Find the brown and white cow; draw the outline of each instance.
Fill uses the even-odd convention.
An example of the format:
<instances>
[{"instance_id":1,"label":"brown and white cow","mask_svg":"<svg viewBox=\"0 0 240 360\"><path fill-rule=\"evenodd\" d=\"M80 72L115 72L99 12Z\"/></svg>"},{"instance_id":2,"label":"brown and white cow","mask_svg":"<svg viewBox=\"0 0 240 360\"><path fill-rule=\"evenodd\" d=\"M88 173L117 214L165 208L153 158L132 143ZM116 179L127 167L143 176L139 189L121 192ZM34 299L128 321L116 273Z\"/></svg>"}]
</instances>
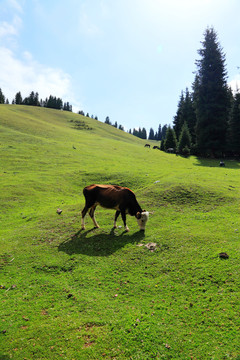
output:
<instances>
[{"instance_id":1,"label":"brown and white cow","mask_svg":"<svg viewBox=\"0 0 240 360\"><path fill-rule=\"evenodd\" d=\"M126 231L130 231L126 223L126 214L136 217L140 230L145 230L145 226L149 216L149 213L144 210L142 210L136 199L135 194L128 188L115 185L102 185L94 184L87 186L83 189L83 193L85 197L85 206L82 212L82 229L85 229L85 225L84 220L86 214L89 210L89 214L93 221L95 227L99 227L95 219L94 213L97 205L99 205L105 208L114 209L116 210L114 222L114 228L116 228L116 222L119 215L121 214L124 225Z\"/></svg>"}]
</instances>

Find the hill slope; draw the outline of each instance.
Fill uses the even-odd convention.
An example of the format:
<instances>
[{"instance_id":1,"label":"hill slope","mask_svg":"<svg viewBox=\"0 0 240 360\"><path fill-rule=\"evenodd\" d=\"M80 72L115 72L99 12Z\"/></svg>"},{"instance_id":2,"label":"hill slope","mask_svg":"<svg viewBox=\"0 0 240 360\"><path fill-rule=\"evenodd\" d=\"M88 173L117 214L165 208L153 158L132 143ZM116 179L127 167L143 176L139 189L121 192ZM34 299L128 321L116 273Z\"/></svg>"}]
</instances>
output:
<instances>
[{"instance_id":1,"label":"hill slope","mask_svg":"<svg viewBox=\"0 0 240 360\"><path fill-rule=\"evenodd\" d=\"M240 228L239 213L240 188L239 183L239 162L226 161L226 168L219 168L219 161L180 157L144 147L144 141L105 124L76 114L41 108L10 105L0 105L0 199L1 203L0 222L0 284L1 320L0 327L0 359L120 359L209 359L239 359L239 232ZM124 233L121 219L117 230L112 229L114 211L105 209L97 209L96 214L100 229L93 229L91 221L87 218L86 231L80 231L80 213L84 204L82 188L89 183L113 183L130 187L136 194L141 206L152 212L145 233L139 233L135 218L126 216L130 232ZM219 252L226 252L230 257L225 260L219 258ZM146 247L150 242L155 244L151 251ZM63 210L60 216L55 212L59 207Z\"/></svg>"}]
</instances>

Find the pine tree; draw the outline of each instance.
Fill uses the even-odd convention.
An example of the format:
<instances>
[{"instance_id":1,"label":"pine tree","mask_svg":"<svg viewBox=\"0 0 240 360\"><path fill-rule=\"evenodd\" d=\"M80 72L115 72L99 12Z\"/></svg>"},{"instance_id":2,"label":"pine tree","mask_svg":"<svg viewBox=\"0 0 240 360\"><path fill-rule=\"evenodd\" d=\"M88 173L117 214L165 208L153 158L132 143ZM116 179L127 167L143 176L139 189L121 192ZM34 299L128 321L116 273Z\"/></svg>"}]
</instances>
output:
<instances>
[{"instance_id":1,"label":"pine tree","mask_svg":"<svg viewBox=\"0 0 240 360\"><path fill-rule=\"evenodd\" d=\"M183 109L183 119L186 123L190 133L192 142L195 143L195 138L196 138L195 134L196 122L196 115L195 110L193 104L193 96L191 95L187 87L185 94L185 99Z\"/></svg>"},{"instance_id":2,"label":"pine tree","mask_svg":"<svg viewBox=\"0 0 240 360\"><path fill-rule=\"evenodd\" d=\"M105 123L109 125L112 125L110 119L108 115L105 120Z\"/></svg>"},{"instance_id":3,"label":"pine tree","mask_svg":"<svg viewBox=\"0 0 240 360\"><path fill-rule=\"evenodd\" d=\"M141 138L143 139L147 139L147 132L145 128L142 129Z\"/></svg>"},{"instance_id":4,"label":"pine tree","mask_svg":"<svg viewBox=\"0 0 240 360\"><path fill-rule=\"evenodd\" d=\"M179 139L178 148L178 152L182 155L190 155L191 143L191 137L189 129L187 124L186 121L183 125L180 135Z\"/></svg>"},{"instance_id":5,"label":"pine tree","mask_svg":"<svg viewBox=\"0 0 240 360\"><path fill-rule=\"evenodd\" d=\"M154 138L154 132L153 128L150 128L148 139L151 140L155 139Z\"/></svg>"},{"instance_id":6,"label":"pine tree","mask_svg":"<svg viewBox=\"0 0 240 360\"><path fill-rule=\"evenodd\" d=\"M0 90L0 104L4 104L5 102L5 97L2 92L1 87Z\"/></svg>"},{"instance_id":7,"label":"pine tree","mask_svg":"<svg viewBox=\"0 0 240 360\"><path fill-rule=\"evenodd\" d=\"M166 135L168 127L166 123L162 128L162 139L163 141L166 137Z\"/></svg>"},{"instance_id":8,"label":"pine tree","mask_svg":"<svg viewBox=\"0 0 240 360\"><path fill-rule=\"evenodd\" d=\"M171 148L175 151L176 151L177 147L177 140L176 135L174 129L169 126L167 130L166 137L165 142L164 140L164 145L165 151L166 151Z\"/></svg>"},{"instance_id":9,"label":"pine tree","mask_svg":"<svg viewBox=\"0 0 240 360\"><path fill-rule=\"evenodd\" d=\"M16 93L15 98L15 104L21 105L23 101L22 97L21 92L17 92L19 93Z\"/></svg>"},{"instance_id":10,"label":"pine tree","mask_svg":"<svg viewBox=\"0 0 240 360\"><path fill-rule=\"evenodd\" d=\"M234 97L233 105L229 124L229 137L228 146L229 152L236 156L240 156L240 93L238 92L237 92Z\"/></svg>"},{"instance_id":11,"label":"pine tree","mask_svg":"<svg viewBox=\"0 0 240 360\"><path fill-rule=\"evenodd\" d=\"M160 141L161 141L162 137L162 131L161 124L159 124L157 136L157 140Z\"/></svg>"},{"instance_id":12,"label":"pine tree","mask_svg":"<svg viewBox=\"0 0 240 360\"><path fill-rule=\"evenodd\" d=\"M181 93L180 99L178 105L177 112L174 118L173 122L173 126L177 139L179 139L180 134L184 121L183 111L185 99L184 97L183 90Z\"/></svg>"},{"instance_id":13,"label":"pine tree","mask_svg":"<svg viewBox=\"0 0 240 360\"><path fill-rule=\"evenodd\" d=\"M197 76L195 80L195 92L194 97L197 121L196 128L196 141L199 154L204 155L210 155L214 156L219 155L224 152L226 143L226 135L229 106L229 100L226 79L225 60L225 56L217 38L217 35L213 28L207 28L204 34L204 40L202 43L203 47L198 52L202 59L196 61L198 68Z\"/></svg>"},{"instance_id":14,"label":"pine tree","mask_svg":"<svg viewBox=\"0 0 240 360\"><path fill-rule=\"evenodd\" d=\"M183 91L182 90L181 94L176 115L173 122L174 126L173 127L175 131L178 140L179 140L182 128L184 123L186 122L188 126L192 139L196 139L195 138L196 114L194 109L192 96L189 91L187 87L184 95Z\"/></svg>"}]
</instances>

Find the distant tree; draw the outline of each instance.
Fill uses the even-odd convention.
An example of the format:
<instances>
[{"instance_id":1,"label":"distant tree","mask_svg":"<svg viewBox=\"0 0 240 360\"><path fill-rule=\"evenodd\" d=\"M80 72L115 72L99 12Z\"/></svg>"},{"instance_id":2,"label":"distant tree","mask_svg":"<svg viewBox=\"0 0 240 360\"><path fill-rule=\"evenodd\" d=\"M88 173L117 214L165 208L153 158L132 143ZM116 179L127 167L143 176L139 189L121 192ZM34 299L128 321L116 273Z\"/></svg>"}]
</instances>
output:
<instances>
[{"instance_id":1,"label":"distant tree","mask_svg":"<svg viewBox=\"0 0 240 360\"><path fill-rule=\"evenodd\" d=\"M173 127L175 131L178 140L179 140L181 131L184 123L188 125L189 130L191 134L191 137L195 139L196 116L193 104L192 96L189 92L188 88L186 88L185 95L182 90L181 94L176 115L174 118L173 123Z\"/></svg>"},{"instance_id":2,"label":"distant tree","mask_svg":"<svg viewBox=\"0 0 240 360\"><path fill-rule=\"evenodd\" d=\"M116 120L113 126L116 128L118 127L117 121ZM130 128L130 130L131 130L131 129Z\"/></svg>"},{"instance_id":3,"label":"distant tree","mask_svg":"<svg viewBox=\"0 0 240 360\"><path fill-rule=\"evenodd\" d=\"M70 102L66 102L65 104L64 102L63 109L64 111L68 111L72 112L72 106L68 103Z\"/></svg>"},{"instance_id":4,"label":"distant tree","mask_svg":"<svg viewBox=\"0 0 240 360\"><path fill-rule=\"evenodd\" d=\"M119 125L119 129L123 131L124 131L124 127L121 125Z\"/></svg>"},{"instance_id":5,"label":"distant tree","mask_svg":"<svg viewBox=\"0 0 240 360\"><path fill-rule=\"evenodd\" d=\"M177 140L176 135L174 130L170 125L167 130L165 142L164 140L164 144L165 150L169 150L167 149L172 148L175 150L177 149Z\"/></svg>"},{"instance_id":6,"label":"distant tree","mask_svg":"<svg viewBox=\"0 0 240 360\"><path fill-rule=\"evenodd\" d=\"M201 57L201 59L196 62L198 69L197 75L195 79L194 96L194 103L196 111L196 116L197 120L196 127L196 138L198 153L202 155L210 155L215 156L219 155L225 151L226 142L227 124L229 109L229 94L226 79L227 73L225 67L225 55L218 41L217 34L213 28L207 28L204 34L204 40L202 43L202 47L198 52Z\"/></svg>"},{"instance_id":7,"label":"distant tree","mask_svg":"<svg viewBox=\"0 0 240 360\"><path fill-rule=\"evenodd\" d=\"M191 137L190 132L188 127L187 122L184 122L180 135L179 139L178 148L178 152L183 155L188 155L190 154L191 146Z\"/></svg>"},{"instance_id":8,"label":"distant tree","mask_svg":"<svg viewBox=\"0 0 240 360\"><path fill-rule=\"evenodd\" d=\"M85 116L85 114L83 110L81 110L77 113L83 116Z\"/></svg>"},{"instance_id":9,"label":"distant tree","mask_svg":"<svg viewBox=\"0 0 240 360\"><path fill-rule=\"evenodd\" d=\"M233 105L229 124L228 148L229 153L233 154L234 155L240 156L240 92L237 92L234 97Z\"/></svg>"},{"instance_id":10,"label":"distant tree","mask_svg":"<svg viewBox=\"0 0 240 360\"><path fill-rule=\"evenodd\" d=\"M131 127L128 132L129 134L133 134L132 133Z\"/></svg>"},{"instance_id":11,"label":"distant tree","mask_svg":"<svg viewBox=\"0 0 240 360\"><path fill-rule=\"evenodd\" d=\"M9 103L8 97L5 102L6 104L10 104Z\"/></svg>"},{"instance_id":12,"label":"distant tree","mask_svg":"<svg viewBox=\"0 0 240 360\"><path fill-rule=\"evenodd\" d=\"M89 113L88 114L87 112L86 117L89 117Z\"/></svg>"},{"instance_id":13,"label":"distant tree","mask_svg":"<svg viewBox=\"0 0 240 360\"><path fill-rule=\"evenodd\" d=\"M154 132L153 128L150 128L148 139L150 140L154 140Z\"/></svg>"},{"instance_id":14,"label":"distant tree","mask_svg":"<svg viewBox=\"0 0 240 360\"><path fill-rule=\"evenodd\" d=\"M161 124L159 124L157 135L157 140L159 140L159 142L162 138L162 131Z\"/></svg>"},{"instance_id":15,"label":"distant tree","mask_svg":"<svg viewBox=\"0 0 240 360\"><path fill-rule=\"evenodd\" d=\"M165 151L165 143L164 145L165 141L165 140L162 139L160 145L160 150Z\"/></svg>"},{"instance_id":16,"label":"distant tree","mask_svg":"<svg viewBox=\"0 0 240 360\"><path fill-rule=\"evenodd\" d=\"M34 95L33 104L35 106L40 106L39 97L39 95L37 91Z\"/></svg>"},{"instance_id":17,"label":"distant tree","mask_svg":"<svg viewBox=\"0 0 240 360\"><path fill-rule=\"evenodd\" d=\"M166 123L162 128L162 139L163 141L166 137L167 129L168 129L168 125Z\"/></svg>"},{"instance_id":18,"label":"distant tree","mask_svg":"<svg viewBox=\"0 0 240 360\"><path fill-rule=\"evenodd\" d=\"M109 125L112 125L110 119L108 115L105 120L105 123Z\"/></svg>"},{"instance_id":19,"label":"distant tree","mask_svg":"<svg viewBox=\"0 0 240 360\"><path fill-rule=\"evenodd\" d=\"M19 93L16 93L15 98L15 104L21 105L23 101L22 97L21 92L17 92Z\"/></svg>"},{"instance_id":20,"label":"distant tree","mask_svg":"<svg viewBox=\"0 0 240 360\"><path fill-rule=\"evenodd\" d=\"M186 123L189 130L189 133L191 137L191 140L194 144L195 142L196 136L195 132L196 124L196 113L194 108L193 99L193 95L189 92L188 88L186 88L185 95L185 97L183 109L183 118L185 123Z\"/></svg>"},{"instance_id":21,"label":"distant tree","mask_svg":"<svg viewBox=\"0 0 240 360\"><path fill-rule=\"evenodd\" d=\"M173 125L173 126L177 139L179 139L180 133L184 122L184 118L183 113L184 103L185 99L184 98L184 94L182 90L181 94L180 99L178 103L178 106L176 115L174 116Z\"/></svg>"},{"instance_id":22,"label":"distant tree","mask_svg":"<svg viewBox=\"0 0 240 360\"><path fill-rule=\"evenodd\" d=\"M142 129L141 138L143 139L147 139L147 132L145 128Z\"/></svg>"},{"instance_id":23,"label":"distant tree","mask_svg":"<svg viewBox=\"0 0 240 360\"><path fill-rule=\"evenodd\" d=\"M5 97L0 87L0 104L4 104L5 102Z\"/></svg>"}]
</instances>

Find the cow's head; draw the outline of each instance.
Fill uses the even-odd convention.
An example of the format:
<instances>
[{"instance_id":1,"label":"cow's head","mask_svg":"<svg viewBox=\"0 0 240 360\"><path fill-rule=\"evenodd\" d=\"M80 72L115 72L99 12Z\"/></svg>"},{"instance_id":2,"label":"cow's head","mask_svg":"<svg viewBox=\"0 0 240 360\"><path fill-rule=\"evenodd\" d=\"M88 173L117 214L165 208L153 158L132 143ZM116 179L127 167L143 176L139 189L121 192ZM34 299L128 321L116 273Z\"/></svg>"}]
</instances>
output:
<instances>
[{"instance_id":1,"label":"cow's head","mask_svg":"<svg viewBox=\"0 0 240 360\"><path fill-rule=\"evenodd\" d=\"M144 210L144 211L140 213L139 211L136 215L137 221L141 231L144 231L145 229L146 223L149 217L149 212L148 212Z\"/></svg>"}]
</instances>

